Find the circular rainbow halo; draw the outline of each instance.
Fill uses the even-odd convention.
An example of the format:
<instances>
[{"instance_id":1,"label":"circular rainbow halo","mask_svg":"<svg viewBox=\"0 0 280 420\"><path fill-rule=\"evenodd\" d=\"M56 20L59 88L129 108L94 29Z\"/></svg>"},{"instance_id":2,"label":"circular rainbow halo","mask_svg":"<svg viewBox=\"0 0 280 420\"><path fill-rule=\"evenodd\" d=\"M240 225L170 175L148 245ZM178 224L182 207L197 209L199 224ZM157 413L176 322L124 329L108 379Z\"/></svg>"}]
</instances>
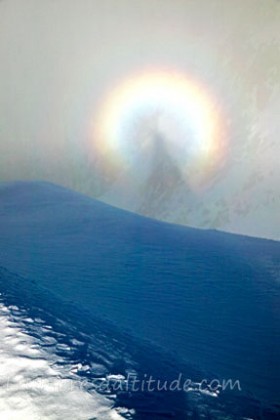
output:
<instances>
[{"instance_id":1,"label":"circular rainbow halo","mask_svg":"<svg viewBox=\"0 0 280 420\"><path fill-rule=\"evenodd\" d=\"M105 164L113 165L120 170L129 168L133 173L133 168L141 164L141 160L146 159L155 154L160 141L163 147L180 171L184 180L194 188L206 183L221 166L225 158L226 143L225 129L221 110L215 98L206 87L192 79L180 73L172 71L147 71L133 76L122 82L110 92L101 105L98 113L91 126L91 139L96 154L100 155Z\"/></svg>"}]
</instances>

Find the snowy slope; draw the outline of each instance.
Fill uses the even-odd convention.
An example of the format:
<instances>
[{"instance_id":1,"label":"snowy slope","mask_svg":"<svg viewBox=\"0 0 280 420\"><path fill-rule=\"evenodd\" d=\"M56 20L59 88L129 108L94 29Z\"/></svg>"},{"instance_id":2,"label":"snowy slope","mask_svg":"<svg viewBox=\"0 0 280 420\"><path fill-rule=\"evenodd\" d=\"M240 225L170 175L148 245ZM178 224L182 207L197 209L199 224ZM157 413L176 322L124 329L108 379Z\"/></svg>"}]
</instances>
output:
<instances>
[{"instance_id":1,"label":"snowy slope","mask_svg":"<svg viewBox=\"0 0 280 420\"><path fill-rule=\"evenodd\" d=\"M0 184L0 266L37 285L40 291L33 298L43 302L49 292L63 304L71 303L90 318L104 320L119 330L164 352L175 360L179 370L190 364L224 378L239 379L244 391L249 391L261 398L273 401L277 400L279 388L279 352L280 348L279 325L280 318L279 303L280 292L279 271L280 246L278 242L216 232L188 228L164 223L121 210L57 186L41 182L18 182Z\"/></svg>"}]
</instances>

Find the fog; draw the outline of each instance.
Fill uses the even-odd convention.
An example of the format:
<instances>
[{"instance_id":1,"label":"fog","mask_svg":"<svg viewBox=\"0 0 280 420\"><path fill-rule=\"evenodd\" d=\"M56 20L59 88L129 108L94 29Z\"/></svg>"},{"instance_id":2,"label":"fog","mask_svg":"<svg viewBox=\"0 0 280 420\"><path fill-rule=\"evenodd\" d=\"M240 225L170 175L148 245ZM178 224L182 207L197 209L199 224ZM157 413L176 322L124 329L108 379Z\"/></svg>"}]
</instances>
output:
<instances>
[{"instance_id":1,"label":"fog","mask_svg":"<svg viewBox=\"0 0 280 420\"><path fill-rule=\"evenodd\" d=\"M236 229L222 222L204 221L179 215L172 220L171 210L161 213L162 202L150 209L147 203L142 213L167 220L205 227L226 228L259 236L278 237L278 233L274 234L279 204L279 169L280 51L280 3L275 0L214 0L210 2L206 0L84 0L80 2L73 0L1 0L0 8L0 181L20 179L42 179L61 184L119 206L136 211L143 207L139 200L153 171L153 160L147 167L140 158L129 168L114 165L106 154L105 139L98 137L93 129L104 103L110 99L111 92L127 80L134 80L140 72L174 70L210 90L214 105L219 108L226 127L226 151L216 172L199 193L193 192L208 210L207 203L225 199L227 208L239 198L246 208L240 213L254 214L252 224L257 225L266 219L265 227L247 228L239 220L235 223ZM189 196L189 186L186 180L186 194L181 187L176 194ZM132 136L131 141L139 141L140 130ZM96 144L104 150L97 154ZM134 115L131 124L138 124ZM155 187L152 197L157 200Z\"/></svg>"}]
</instances>

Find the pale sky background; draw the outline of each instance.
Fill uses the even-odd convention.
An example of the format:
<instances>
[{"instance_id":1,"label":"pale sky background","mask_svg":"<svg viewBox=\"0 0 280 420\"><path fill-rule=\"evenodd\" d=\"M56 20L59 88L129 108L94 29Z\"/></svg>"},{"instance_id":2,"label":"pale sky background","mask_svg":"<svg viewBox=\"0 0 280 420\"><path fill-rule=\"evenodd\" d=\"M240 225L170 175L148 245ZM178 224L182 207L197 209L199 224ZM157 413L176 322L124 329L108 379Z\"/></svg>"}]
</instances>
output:
<instances>
[{"instance_id":1,"label":"pale sky background","mask_svg":"<svg viewBox=\"0 0 280 420\"><path fill-rule=\"evenodd\" d=\"M1 0L0 5L0 180L31 179L43 179L58 183L125 208L165 220L202 227L211 227L253 235L280 239L279 201L280 113L280 2L275 0L12 0ZM168 187L166 180L159 182L159 173L153 174L153 159L148 168L141 155L129 172L109 171L101 156L97 156L92 145L103 141L89 134L102 103L114 88L137 73L151 68L161 69L172 68L195 79L210 89L223 113L227 130L227 150L222 166L203 191L190 191L188 182L175 181ZM134 141L138 141L136 132Z\"/></svg>"}]
</instances>

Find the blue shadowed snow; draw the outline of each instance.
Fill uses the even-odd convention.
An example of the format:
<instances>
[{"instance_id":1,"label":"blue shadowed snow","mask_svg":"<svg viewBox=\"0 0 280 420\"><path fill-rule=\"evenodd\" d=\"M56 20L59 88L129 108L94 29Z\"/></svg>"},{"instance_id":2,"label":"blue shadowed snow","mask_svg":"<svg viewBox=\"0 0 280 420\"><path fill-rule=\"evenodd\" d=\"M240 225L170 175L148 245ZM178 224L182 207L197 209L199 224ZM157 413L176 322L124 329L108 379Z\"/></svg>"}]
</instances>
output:
<instances>
[{"instance_id":1,"label":"blue shadowed snow","mask_svg":"<svg viewBox=\"0 0 280 420\"><path fill-rule=\"evenodd\" d=\"M60 187L42 182L19 182L0 185L0 266L20 276L13 293L20 295L23 290L37 289L29 298L46 308L53 302L57 302L47 309L55 316L64 317L61 308L71 306L73 313L71 323L82 322L85 329L98 320L136 341L172 359L179 372L187 371L187 366L195 366L199 371L218 377L240 381L243 391L270 402L276 402L279 396L280 312L279 306L280 289L279 266L280 246L278 242L252 238L212 231L206 231L168 224L146 218L115 208ZM0 287L6 288L3 280Z\"/></svg>"}]
</instances>

